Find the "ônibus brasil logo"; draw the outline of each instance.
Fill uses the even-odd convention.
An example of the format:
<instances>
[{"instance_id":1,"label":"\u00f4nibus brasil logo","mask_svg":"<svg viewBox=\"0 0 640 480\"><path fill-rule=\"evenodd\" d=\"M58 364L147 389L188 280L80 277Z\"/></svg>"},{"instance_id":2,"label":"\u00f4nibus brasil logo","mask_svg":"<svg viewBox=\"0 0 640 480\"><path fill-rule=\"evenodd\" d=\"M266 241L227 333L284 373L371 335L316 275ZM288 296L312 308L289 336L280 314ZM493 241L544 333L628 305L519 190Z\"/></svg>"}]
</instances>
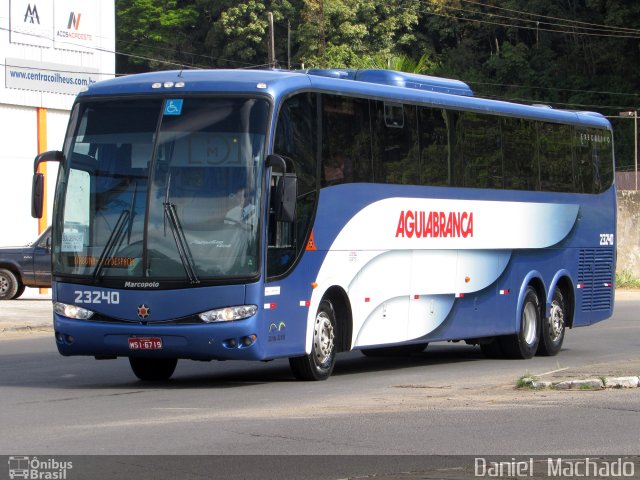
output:
<instances>
[{"instance_id":1,"label":"\u00f4nibus brasil logo","mask_svg":"<svg viewBox=\"0 0 640 480\"><path fill-rule=\"evenodd\" d=\"M12 480L17 478L39 480L67 480L67 471L72 469L73 465L71 461L60 461L53 458L40 459L36 456L32 457L26 456L10 456L8 460L9 474L9 478Z\"/></svg>"}]
</instances>

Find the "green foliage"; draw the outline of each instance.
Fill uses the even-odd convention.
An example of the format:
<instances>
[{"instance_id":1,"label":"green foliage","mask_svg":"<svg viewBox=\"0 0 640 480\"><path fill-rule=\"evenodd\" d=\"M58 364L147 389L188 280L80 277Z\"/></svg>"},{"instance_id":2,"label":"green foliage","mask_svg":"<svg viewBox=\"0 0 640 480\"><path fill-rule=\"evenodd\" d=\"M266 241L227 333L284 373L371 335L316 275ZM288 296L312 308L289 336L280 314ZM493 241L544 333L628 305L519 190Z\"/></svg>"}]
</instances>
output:
<instances>
[{"instance_id":1,"label":"green foliage","mask_svg":"<svg viewBox=\"0 0 640 480\"><path fill-rule=\"evenodd\" d=\"M117 66L118 74L124 71L143 71L149 69L157 69L176 68L176 63L183 62L180 58L180 52L191 49L190 33L198 18L198 14L193 1L180 2L180 7L177 0L154 1L150 0L117 0L116 5L116 22L117 36L116 47L118 52L124 52L129 55L117 55Z\"/></svg>"},{"instance_id":2,"label":"green foliage","mask_svg":"<svg viewBox=\"0 0 640 480\"><path fill-rule=\"evenodd\" d=\"M616 272L616 288L640 288L640 279L634 277L631 272L625 270L621 272Z\"/></svg>"},{"instance_id":3,"label":"green foliage","mask_svg":"<svg viewBox=\"0 0 640 480\"><path fill-rule=\"evenodd\" d=\"M471 84L477 95L533 103L546 103L558 108L594 110L615 118L622 111L640 109L640 51L637 32L640 28L640 3L620 0L578 0L567 2L544 0L487 0L477 3L454 0L426 0L418 2L399 0L186 0L116 0L117 50L131 56L117 55L117 72L122 73L177 67L172 63L205 68L264 66L267 61L267 12L274 12L276 57L282 67L287 67L287 35L290 27L292 68L311 67L388 68L461 79ZM633 166L633 121L613 118L619 167ZM633 29L625 35L611 28Z\"/></svg>"},{"instance_id":4,"label":"green foliage","mask_svg":"<svg viewBox=\"0 0 640 480\"><path fill-rule=\"evenodd\" d=\"M536 378L530 374L529 373L525 373L525 374L519 377L516 381L516 388L522 389L525 388L533 388L533 385L536 380Z\"/></svg>"}]
</instances>

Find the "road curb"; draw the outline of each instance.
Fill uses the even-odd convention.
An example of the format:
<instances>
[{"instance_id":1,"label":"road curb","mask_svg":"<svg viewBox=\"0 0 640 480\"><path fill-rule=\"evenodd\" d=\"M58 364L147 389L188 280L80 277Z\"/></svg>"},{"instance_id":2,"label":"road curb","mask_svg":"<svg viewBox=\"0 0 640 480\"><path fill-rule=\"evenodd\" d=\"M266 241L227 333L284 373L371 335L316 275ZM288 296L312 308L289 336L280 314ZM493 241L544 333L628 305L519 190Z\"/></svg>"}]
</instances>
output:
<instances>
[{"instance_id":1,"label":"road curb","mask_svg":"<svg viewBox=\"0 0 640 480\"><path fill-rule=\"evenodd\" d=\"M30 335L35 334L53 334L53 329L51 325L24 325L22 326L13 326L0 328L0 339L7 338L19 338L21 337L25 338Z\"/></svg>"},{"instance_id":2,"label":"road curb","mask_svg":"<svg viewBox=\"0 0 640 480\"><path fill-rule=\"evenodd\" d=\"M563 390L592 390L640 388L640 376L624 376L622 377L602 377L572 380L546 381L540 381L533 377L526 377L519 380L519 388L528 388L538 390L544 389Z\"/></svg>"}]
</instances>

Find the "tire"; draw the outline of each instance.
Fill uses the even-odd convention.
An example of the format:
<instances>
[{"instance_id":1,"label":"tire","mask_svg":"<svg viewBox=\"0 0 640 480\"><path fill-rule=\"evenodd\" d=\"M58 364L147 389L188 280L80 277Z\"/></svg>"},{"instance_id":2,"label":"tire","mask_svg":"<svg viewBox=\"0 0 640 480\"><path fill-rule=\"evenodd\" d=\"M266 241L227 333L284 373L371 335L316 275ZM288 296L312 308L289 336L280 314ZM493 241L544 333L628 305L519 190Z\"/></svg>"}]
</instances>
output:
<instances>
[{"instance_id":1,"label":"tire","mask_svg":"<svg viewBox=\"0 0 640 480\"><path fill-rule=\"evenodd\" d=\"M528 286L525 294L521 313L519 330L517 334L500 337L500 343L503 351L508 358L519 359L528 359L534 356L538 348L540 339L541 323L541 312L540 301L534 287Z\"/></svg>"},{"instance_id":2,"label":"tire","mask_svg":"<svg viewBox=\"0 0 640 480\"><path fill-rule=\"evenodd\" d=\"M8 300L14 298L19 288L19 283L15 275L10 271L6 269L0 269L0 300Z\"/></svg>"},{"instance_id":3,"label":"tire","mask_svg":"<svg viewBox=\"0 0 640 480\"><path fill-rule=\"evenodd\" d=\"M326 380L332 373L334 368L336 355L336 346L335 341L337 324L334 309L332 303L328 300L323 300L319 307L314 321L312 350L310 354L298 357L288 358L292 372L298 380L309 381L313 381Z\"/></svg>"},{"instance_id":4,"label":"tire","mask_svg":"<svg viewBox=\"0 0 640 480\"><path fill-rule=\"evenodd\" d=\"M402 345L390 347L364 349L360 351L364 356L371 357L403 357L410 356L414 354L420 353L426 349L429 343L422 343L420 344Z\"/></svg>"},{"instance_id":5,"label":"tire","mask_svg":"<svg viewBox=\"0 0 640 480\"><path fill-rule=\"evenodd\" d=\"M14 296L13 295L13 299L16 299L20 297L24 292L26 288L25 285L21 284L20 284Z\"/></svg>"},{"instance_id":6,"label":"tire","mask_svg":"<svg viewBox=\"0 0 640 480\"><path fill-rule=\"evenodd\" d=\"M164 381L169 379L174 372L177 364L177 359L173 358L151 358L129 357L129 361L134 374L141 380L146 381Z\"/></svg>"},{"instance_id":7,"label":"tire","mask_svg":"<svg viewBox=\"0 0 640 480\"><path fill-rule=\"evenodd\" d=\"M542 320L542 325L540 342L538 347L537 354L543 356L555 356L560 350L562 346L564 338L567 315L566 305L561 291L556 288L552 300L550 313L549 317Z\"/></svg>"}]
</instances>

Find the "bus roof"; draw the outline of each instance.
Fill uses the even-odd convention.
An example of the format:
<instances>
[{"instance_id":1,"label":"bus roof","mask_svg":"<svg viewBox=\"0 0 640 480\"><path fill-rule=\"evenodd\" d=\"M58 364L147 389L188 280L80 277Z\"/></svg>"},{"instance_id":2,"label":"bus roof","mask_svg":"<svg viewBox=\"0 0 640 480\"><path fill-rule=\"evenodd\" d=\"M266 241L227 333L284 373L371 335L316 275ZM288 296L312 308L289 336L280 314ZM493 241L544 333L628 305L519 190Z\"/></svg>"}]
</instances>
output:
<instances>
[{"instance_id":1,"label":"bus roof","mask_svg":"<svg viewBox=\"0 0 640 480\"><path fill-rule=\"evenodd\" d=\"M266 94L274 98L291 95L297 91L315 91L354 96L358 96L400 103L414 103L441 108L446 108L559 123L611 129L609 121L599 113L560 110L541 105L528 105L475 97L471 89L464 82L436 77L384 70L356 70L334 69L328 70L290 71L272 70L190 70L153 72L120 77L95 83L79 94L80 98L90 96L144 94L180 95L186 93L229 92L233 93Z\"/></svg>"}]
</instances>

